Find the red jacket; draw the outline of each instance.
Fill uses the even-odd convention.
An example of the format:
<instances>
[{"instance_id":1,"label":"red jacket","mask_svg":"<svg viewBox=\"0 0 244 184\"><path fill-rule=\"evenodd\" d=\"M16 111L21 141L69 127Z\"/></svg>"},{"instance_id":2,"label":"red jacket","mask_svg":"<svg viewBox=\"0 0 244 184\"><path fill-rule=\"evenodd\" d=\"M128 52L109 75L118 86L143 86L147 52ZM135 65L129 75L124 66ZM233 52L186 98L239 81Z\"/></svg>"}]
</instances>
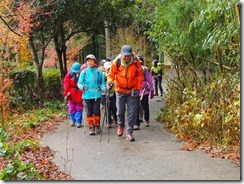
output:
<instances>
[{"instance_id":1,"label":"red jacket","mask_svg":"<svg viewBox=\"0 0 244 184\"><path fill-rule=\"evenodd\" d=\"M82 92L77 86L78 78L80 77L76 77L76 76L73 72L69 72L65 75L64 80L64 97L65 95L66 97L69 92L70 94L68 98L70 102L75 103L82 103L83 99L82 101Z\"/></svg>"}]
</instances>

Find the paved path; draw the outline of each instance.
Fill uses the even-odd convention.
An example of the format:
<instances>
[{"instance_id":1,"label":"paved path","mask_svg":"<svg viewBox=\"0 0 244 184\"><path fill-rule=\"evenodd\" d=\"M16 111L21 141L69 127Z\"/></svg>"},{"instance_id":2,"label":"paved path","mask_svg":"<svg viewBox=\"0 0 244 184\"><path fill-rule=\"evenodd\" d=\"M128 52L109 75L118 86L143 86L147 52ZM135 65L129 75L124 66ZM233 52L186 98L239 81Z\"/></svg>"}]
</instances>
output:
<instances>
[{"instance_id":1,"label":"paved path","mask_svg":"<svg viewBox=\"0 0 244 184\"><path fill-rule=\"evenodd\" d=\"M134 131L136 142L129 142L125 140L125 135L118 137L116 133L118 128L114 127L109 130L109 142L107 134L107 130L105 127L101 142L99 135L93 136L89 136L87 126L81 128L69 127L69 121L63 122L59 124L55 132L48 134L44 137L42 143L52 149L57 151L54 161L59 167L72 175L75 180L145 180L234 180L240 180L240 166L236 165L229 160L225 160L211 157L201 151L185 151L181 150L183 143L176 140L173 134L166 131L162 125L154 120L159 110L163 105L162 97L157 96L150 101L151 121L150 127L145 127L143 122L139 131ZM166 89L166 83L164 78L163 84Z\"/></svg>"}]
</instances>

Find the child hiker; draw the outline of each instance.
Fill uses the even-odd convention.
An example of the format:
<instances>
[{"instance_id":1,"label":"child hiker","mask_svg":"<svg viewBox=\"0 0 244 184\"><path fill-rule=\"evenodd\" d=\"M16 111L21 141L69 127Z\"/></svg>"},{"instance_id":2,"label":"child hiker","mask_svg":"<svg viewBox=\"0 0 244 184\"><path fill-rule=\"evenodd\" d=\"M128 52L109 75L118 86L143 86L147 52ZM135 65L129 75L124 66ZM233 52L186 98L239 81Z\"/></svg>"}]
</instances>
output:
<instances>
[{"instance_id":1,"label":"child hiker","mask_svg":"<svg viewBox=\"0 0 244 184\"><path fill-rule=\"evenodd\" d=\"M65 99L69 101L69 110L68 110L71 121L70 124L72 126L76 125L77 129L81 127L82 117L82 112L83 106L82 101L83 103L82 96L82 92L77 86L78 79L80 74L80 70L81 64L77 62L74 62L71 67L70 72L67 73L64 78L64 95Z\"/></svg>"},{"instance_id":2,"label":"child hiker","mask_svg":"<svg viewBox=\"0 0 244 184\"><path fill-rule=\"evenodd\" d=\"M102 91L106 91L105 84L104 75L101 70L101 69L97 68L97 61L96 57L92 54L90 54L86 56L86 61L88 65L81 73L78 82L78 86L82 91L83 92L82 97L85 102L86 106L87 123L90 129L89 132L90 135L94 135L101 132L101 128L100 123L101 115L100 111L101 95Z\"/></svg>"}]
</instances>

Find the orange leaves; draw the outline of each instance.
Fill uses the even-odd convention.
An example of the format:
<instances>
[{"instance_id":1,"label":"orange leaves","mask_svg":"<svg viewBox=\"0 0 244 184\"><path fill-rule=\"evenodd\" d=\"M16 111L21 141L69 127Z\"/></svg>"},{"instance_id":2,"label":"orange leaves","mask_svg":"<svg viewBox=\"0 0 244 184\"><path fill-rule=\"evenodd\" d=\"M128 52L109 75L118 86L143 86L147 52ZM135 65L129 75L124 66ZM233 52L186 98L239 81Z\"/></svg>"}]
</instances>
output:
<instances>
[{"instance_id":1,"label":"orange leaves","mask_svg":"<svg viewBox=\"0 0 244 184\"><path fill-rule=\"evenodd\" d=\"M8 100L8 93L7 95L8 90L7 89L11 86L12 82L11 80L6 78L4 80L2 73L0 76L0 106L5 106L7 105L9 101Z\"/></svg>"},{"instance_id":2,"label":"orange leaves","mask_svg":"<svg viewBox=\"0 0 244 184\"><path fill-rule=\"evenodd\" d=\"M18 15L19 15L18 18L19 23L18 25L19 29L21 32L29 34L32 30L33 25L31 15L32 14L31 11L30 7L29 7L24 4L20 4L20 6L17 11Z\"/></svg>"}]
</instances>

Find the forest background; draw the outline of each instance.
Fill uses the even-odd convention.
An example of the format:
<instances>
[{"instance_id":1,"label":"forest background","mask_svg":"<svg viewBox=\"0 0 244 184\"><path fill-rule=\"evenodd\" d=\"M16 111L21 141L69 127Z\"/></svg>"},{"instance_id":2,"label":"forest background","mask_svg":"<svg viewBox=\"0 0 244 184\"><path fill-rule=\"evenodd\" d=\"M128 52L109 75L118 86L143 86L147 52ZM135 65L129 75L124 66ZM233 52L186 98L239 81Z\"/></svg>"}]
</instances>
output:
<instances>
[{"instance_id":1,"label":"forest background","mask_svg":"<svg viewBox=\"0 0 244 184\"><path fill-rule=\"evenodd\" d=\"M92 53L100 60L108 58L119 53L122 45L130 44L135 52L143 54L147 66L150 70L152 59L159 59L163 64L165 71L169 68L176 70L176 76L168 79L168 89L165 98L166 106L159 112L157 120L163 123L168 130L176 135L176 137L189 143L188 150L200 148L217 156L234 160L238 164L240 164L240 66L240 14L241 4L236 0L225 0L221 1L205 0L129 0L75 0L71 1L63 0L13 0L2 0L0 4L0 119L1 123L0 134L0 178L4 180L63 179L69 179L68 175L59 170L51 161L52 151L39 145L39 141L43 134L54 129L55 123L67 117L63 102L63 91L62 80L72 64L76 61L83 63L86 55ZM169 59L172 64L168 66L165 58Z\"/></svg>"}]
</instances>

